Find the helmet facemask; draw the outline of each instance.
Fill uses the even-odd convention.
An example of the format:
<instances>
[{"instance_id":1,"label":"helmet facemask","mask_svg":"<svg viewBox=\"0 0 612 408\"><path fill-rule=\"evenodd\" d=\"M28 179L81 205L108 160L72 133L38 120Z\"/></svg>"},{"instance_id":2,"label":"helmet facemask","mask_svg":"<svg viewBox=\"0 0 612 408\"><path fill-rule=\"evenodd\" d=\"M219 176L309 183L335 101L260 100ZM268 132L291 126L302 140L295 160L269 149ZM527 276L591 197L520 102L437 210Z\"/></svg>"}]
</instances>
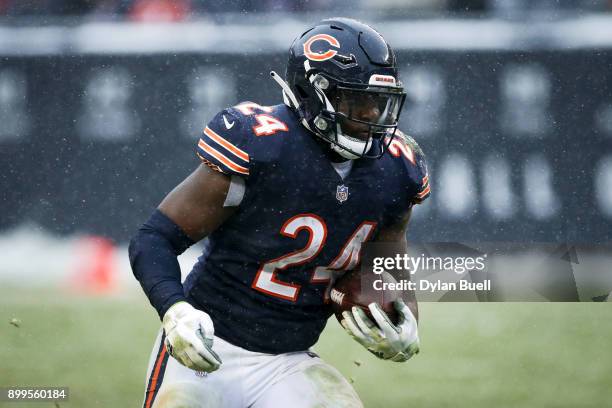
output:
<instances>
[{"instance_id":1,"label":"helmet facemask","mask_svg":"<svg viewBox=\"0 0 612 408\"><path fill-rule=\"evenodd\" d=\"M330 143L333 150L346 159L369 158L380 158L385 152L393 139L397 128L399 116L405 99L405 94L401 85L383 86L379 84L370 85L340 82L320 72L309 76L309 80L316 92L323 106L319 114L314 118L313 122L316 133Z\"/></svg>"}]
</instances>

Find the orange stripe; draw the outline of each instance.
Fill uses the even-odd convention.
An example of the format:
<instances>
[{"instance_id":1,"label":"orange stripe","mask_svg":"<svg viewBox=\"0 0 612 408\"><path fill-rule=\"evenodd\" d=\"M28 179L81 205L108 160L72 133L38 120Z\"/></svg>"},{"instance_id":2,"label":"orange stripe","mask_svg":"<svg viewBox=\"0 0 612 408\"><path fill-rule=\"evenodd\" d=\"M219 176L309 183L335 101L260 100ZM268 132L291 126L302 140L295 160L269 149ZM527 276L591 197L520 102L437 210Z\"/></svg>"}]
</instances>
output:
<instances>
[{"instance_id":1,"label":"orange stripe","mask_svg":"<svg viewBox=\"0 0 612 408\"><path fill-rule=\"evenodd\" d=\"M229 159L221 153L213 148L207 144L201 139L197 145L203 150L214 157L222 163L231 169L239 173L247 175L249 174L249 170L247 168L240 166Z\"/></svg>"},{"instance_id":2,"label":"orange stripe","mask_svg":"<svg viewBox=\"0 0 612 408\"><path fill-rule=\"evenodd\" d=\"M422 198L428 194L430 193L430 188L428 185L427 188L420 193L417 194L417 197Z\"/></svg>"},{"instance_id":3,"label":"orange stripe","mask_svg":"<svg viewBox=\"0 0 612 408\"><path fill-rule=\"evenodd\" d=\"M423 185L427 184L429 180L428 177L428 175L427 175L423 178L422 183Z\"/></svg>"},{"instance_id":4,"label":"orange stripe","mask_svg":"<svg viewBox=\"0 0 612 408\"><path fill-rule=\"evenodd\" d=\"M232 144L225 139L220 136L207 126L204 130L204 133L212 139L217 143L222 146L235 155L239 158L249 163L249 155L245 152Z\"/></svg>"},{"instance_id":5,"label":"orange stripe","mask_svg":"<svg viewBox=\"0 0 612 408\"><path fill-rule=\"evenodd\" d=\"M161 352L156 362L150 388L149 387L147 401L144 408L150 408L151 406L152 400L157 383L160 370L166 351L166 347L162 346Z\"/></svg>"}]
</instances>

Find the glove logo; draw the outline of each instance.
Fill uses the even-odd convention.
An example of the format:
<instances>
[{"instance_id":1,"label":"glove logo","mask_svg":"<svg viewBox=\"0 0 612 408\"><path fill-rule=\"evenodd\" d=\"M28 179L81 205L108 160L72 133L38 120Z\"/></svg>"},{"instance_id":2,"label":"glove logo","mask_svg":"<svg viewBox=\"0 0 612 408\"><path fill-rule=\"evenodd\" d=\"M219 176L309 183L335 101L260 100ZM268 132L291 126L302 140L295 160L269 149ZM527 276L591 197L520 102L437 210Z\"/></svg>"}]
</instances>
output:
<instances>
[{"instance_id":1,"label":"glove logo","mask_svg":"<svg viewBox=\"0 0 612 408\"><path fill-rule=\"evenodd\" d=\"M321 53L312 51L311 48L312 44L316 41L325 41L332 46L336 48L340 48L340 44L338 40L334 37L330 35L326 34L317 34L308 39L303 45L304 55L309 59L313 61L324 61L332 58L336 55L338 51L331 49Z\"/></svg>"}]
</instances>

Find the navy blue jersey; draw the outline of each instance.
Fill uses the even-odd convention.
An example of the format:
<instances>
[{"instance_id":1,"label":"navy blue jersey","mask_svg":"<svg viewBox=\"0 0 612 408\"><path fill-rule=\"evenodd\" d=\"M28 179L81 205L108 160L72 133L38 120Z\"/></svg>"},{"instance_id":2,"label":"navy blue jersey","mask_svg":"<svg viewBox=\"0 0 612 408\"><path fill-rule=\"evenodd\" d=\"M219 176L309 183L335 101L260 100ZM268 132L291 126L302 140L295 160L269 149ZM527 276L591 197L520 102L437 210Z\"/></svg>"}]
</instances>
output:
<instances>
[{"instance_id":1,"label":"navy blue jersey","mask_svg":"<svg viewBox=\"0 0 612 408\"><path fill-rule=\"evenodd\" d=\"M305 350L316 342L332 311L323 299L333 274L357 267L362 243L375 237L380 229L397 221L413 203L420 202L429 195L429 182L422 152L412 139L402 134L394 139L387 154L378 160L356 159L349 175L343 181L325 153L328 147L302 126L293 112L285 105L266 107L248 102L220 112L207 126L197 148L198 155L209 166L228 175L244 177L245 195L236 212L219 228L209 236L209 244L184 283L186 294L191 303L210 314L215 326L215 334L236 345L252 351L278 353Z\"/></svg>"}]
</instances>

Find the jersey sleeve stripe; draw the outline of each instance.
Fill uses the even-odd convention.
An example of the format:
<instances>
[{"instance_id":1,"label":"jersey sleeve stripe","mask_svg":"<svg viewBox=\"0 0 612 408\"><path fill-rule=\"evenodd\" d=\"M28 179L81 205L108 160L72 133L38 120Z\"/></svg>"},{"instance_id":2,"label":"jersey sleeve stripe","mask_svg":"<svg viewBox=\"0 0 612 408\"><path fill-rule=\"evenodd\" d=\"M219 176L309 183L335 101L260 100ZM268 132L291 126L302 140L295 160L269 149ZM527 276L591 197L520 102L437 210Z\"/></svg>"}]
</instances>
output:
<instances>
[{"instance_id":1,"label":"jersey sleeve stripe","mask_svg":"<svg viewBox=\"0 0 612 408\"><path fill-rule=\"evenodd\" d=\"M149 382L146 393L146 399L144 404L144 408L151 408L153 404L161 383L163 379L164 374L168 357L167 351L164 342L165 334L161 336L160 347L158 354Z\"/></svg>"},{"instance_id":2,"label":"jersey sleeve stripe","mask_svg":"<svg viewBox=\"0 0 612 408\"><path fill-rule=\"evenodd\" d=\"M429 184L424 190L417 194L417 197L420 199L424 198L431 192Z\"/></svg>"},{"instance_id":3,"label":"jersey sleeve stripe","mask_svg":"<svg viewBox=\"0 0 612 408\"><path fill-rule=\"evenodd\" d=\"M220 152L213 148L201 139L200 140L197 147L211 157L215 159L220 163L237 173L248 175L249 171L248 169L235 163Z\"/></svg>"},{"instance_id":4,"label":"jersey sleeve stripe","mask_svg":"<svg viewBox=\"0 0 612 408\"><path fill-rule=\"evenodd\" d=\"M249 155L245 152L232 144L208 127L204 128L204 134L218 144L237 157L248 163L249 161Z\"/></svg>"}]
</instances>

